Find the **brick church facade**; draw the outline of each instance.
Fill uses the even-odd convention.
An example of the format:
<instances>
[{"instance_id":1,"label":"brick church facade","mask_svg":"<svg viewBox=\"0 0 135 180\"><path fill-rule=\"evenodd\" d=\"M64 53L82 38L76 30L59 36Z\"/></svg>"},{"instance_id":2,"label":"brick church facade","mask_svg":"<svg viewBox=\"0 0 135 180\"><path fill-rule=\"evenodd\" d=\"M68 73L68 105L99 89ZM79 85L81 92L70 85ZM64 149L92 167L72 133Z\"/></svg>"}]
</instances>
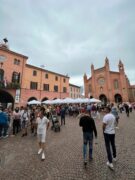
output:
<instances>
[{"instance_id":1,"label":"brick church facade","mask_svg":"<svg viewBox=\"0 0 135 180\"><path fill-rule=\"evenodd\" d=\"M135 100L135 86L131 85L130 84L129 80L125 73L124 66L121 60L119 62L118 66L119 70L118 72L112 71L110 70L109 61L106 57L104 67L98 69L94 69L94 65L92 63L91 68L91 77L89 78L88 79L86 74L84 74L84 81L85 97L89 97L87 98L93 97L99 99L105 104L109 102L114 102L118 103L123 102L134 102Z\"/></svg>"}]
</instances>

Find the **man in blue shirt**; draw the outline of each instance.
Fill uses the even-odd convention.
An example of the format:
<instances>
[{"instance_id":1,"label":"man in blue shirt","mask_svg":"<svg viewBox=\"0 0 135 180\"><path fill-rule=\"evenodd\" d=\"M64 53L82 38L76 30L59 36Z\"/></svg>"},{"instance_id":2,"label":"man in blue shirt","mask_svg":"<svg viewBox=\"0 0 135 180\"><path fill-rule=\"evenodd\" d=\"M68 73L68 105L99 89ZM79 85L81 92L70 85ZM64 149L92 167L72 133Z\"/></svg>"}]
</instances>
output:
<instances>
[{"instance_id":1,"label":"man in blue shirt","mask_svg":"<svg viewBox=\"0 0 135 180\"><path fill-rule=\"evenodd\" d=\"M4 138L8 137L7 133L8 125L8 118L7 114L3 112L3 108L1 106L0 108L0 138L4 137Z\"/></svg>"},{"instance_id":2,"label":"man in blue shirt","mask_svg":"<svg viewBox=\"0 0 135 180\"><path fill-rule=\"evenodd\" d=\"M65 116L66 112L65 111L65 107L62 106L61 109L60 113L61 117L61 125L64 123L65 126Z\"/></svg>"}]
</instances>

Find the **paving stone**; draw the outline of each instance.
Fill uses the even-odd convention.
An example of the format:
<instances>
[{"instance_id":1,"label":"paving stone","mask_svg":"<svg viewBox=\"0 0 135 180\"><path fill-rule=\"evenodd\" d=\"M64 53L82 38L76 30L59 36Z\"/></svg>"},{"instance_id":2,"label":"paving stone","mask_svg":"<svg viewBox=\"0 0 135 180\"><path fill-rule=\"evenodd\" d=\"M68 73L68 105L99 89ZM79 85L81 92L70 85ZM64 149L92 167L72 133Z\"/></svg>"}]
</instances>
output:
<instances>
[{"instance_id":1,"label":"paving stone","mask_svg":"<svg viewBox=\"0 0 135 180\"><path fill-rule=\"evenodd\" d=\"M4 162L2 166L0 162L0 180L38 180L42 179L47 180L90 180L88 179L99 180L135 180L135 112L131 113L128 119L125 114L126 113L120 114L120 129L116 131L116 139L117 155L118 161L114 165L114 171L112 171L106 166L107 158L103 136L102 131L102 121L95 120L98 132L98 144L94 144L94 152L93 156L94 158L90 163L89 161L86 169L83 164L82 151L82 131L78 124L79 124L79 119L67 117L66 122L66 126L62 126L60 133L56 133L52 130L48 130L47 135L46 154L46 158L44 162L41 162L41 157L37 155L37 150L38 150L36 137L32 137L30 134L26 137L22 138L20 134L15 137L9 137L9 138L0 140L0 160L1 160L1 154L4 158Z\"/></svg>"}]
</instances>

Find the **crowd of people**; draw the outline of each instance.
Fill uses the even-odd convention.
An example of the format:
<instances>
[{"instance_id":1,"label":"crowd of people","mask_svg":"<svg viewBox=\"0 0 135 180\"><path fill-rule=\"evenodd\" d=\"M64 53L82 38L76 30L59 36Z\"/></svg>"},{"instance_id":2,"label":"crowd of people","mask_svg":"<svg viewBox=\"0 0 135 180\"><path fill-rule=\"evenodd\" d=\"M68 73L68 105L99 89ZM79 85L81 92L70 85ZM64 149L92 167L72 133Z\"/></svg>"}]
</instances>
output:
<instances>
[{"instance_id":1,"label":"crowd of people","mask_svg":"<svg viewBox=\"0 0 135 180\"><path fill-rule=\"evenodd\" d=\"M84 163L87 164L87 159L86 161L87 153L87 145L89 141L89 158L92 159L93 145L93 131L97 138L97 132L95 123L94 119L100 119L100 112L105 110L109 115L111 112L111 115L105 116L103 119L103 129L108 157L108 167L113 168L111 151L110 148L110 142L112 147L113 153L113 158L116 159L115 136L115 127L118 128L119 120L119 113L125 111L128 117L130 112L132 112L133 107L126 104L120 104L116 107L114 104L110 104L105 107L97 104L66 104L64 105L49 105L35 106L21 107L17 107L13 110L10 108L4 108L0 105L0 139L5 138L9 136L15 136L19 133L21 133L22 138L28 135L29 132L32 136L37 136L39 144L39 149L38 154L42 154L42 161L45 157L44 149L46 136L46 130L49 128L50 120L52 120L52 115L60 116L61 122L61 126L66 124L65 116L78 117L80 120L79 124L83 129L83 140L84 138L83 147L83 153Z\"/></svg>"}]
</instances>

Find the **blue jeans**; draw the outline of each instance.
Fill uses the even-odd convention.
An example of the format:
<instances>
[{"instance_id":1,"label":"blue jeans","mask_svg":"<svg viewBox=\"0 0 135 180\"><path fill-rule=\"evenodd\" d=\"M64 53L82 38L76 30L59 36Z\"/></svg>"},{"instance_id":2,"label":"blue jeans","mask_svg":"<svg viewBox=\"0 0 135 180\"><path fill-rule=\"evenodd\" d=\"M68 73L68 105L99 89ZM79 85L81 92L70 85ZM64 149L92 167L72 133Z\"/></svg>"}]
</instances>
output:
<instances>
[{"instance_id":1,"label":"blue jeans","mask_svg":"<svg viewBox=\"0 0 135 180\"><path fill-rule=\"evenodd\" d=\"M8 125L6 124L0 124L0 137L5 136L7 135Z\"/></svg>"},{"instance_id":2,"label":"blue jeans","mask_svg":"<svg viewBox=\"0 0 135 180\"><path fill-rule=\"evenodd\" d=\"M88 132L83 132L83 157L85 161L87 158L87 145L89 142L89 158L92 159L93 144L93 131L92 133Z\"/></svg>"}]
</instances>

